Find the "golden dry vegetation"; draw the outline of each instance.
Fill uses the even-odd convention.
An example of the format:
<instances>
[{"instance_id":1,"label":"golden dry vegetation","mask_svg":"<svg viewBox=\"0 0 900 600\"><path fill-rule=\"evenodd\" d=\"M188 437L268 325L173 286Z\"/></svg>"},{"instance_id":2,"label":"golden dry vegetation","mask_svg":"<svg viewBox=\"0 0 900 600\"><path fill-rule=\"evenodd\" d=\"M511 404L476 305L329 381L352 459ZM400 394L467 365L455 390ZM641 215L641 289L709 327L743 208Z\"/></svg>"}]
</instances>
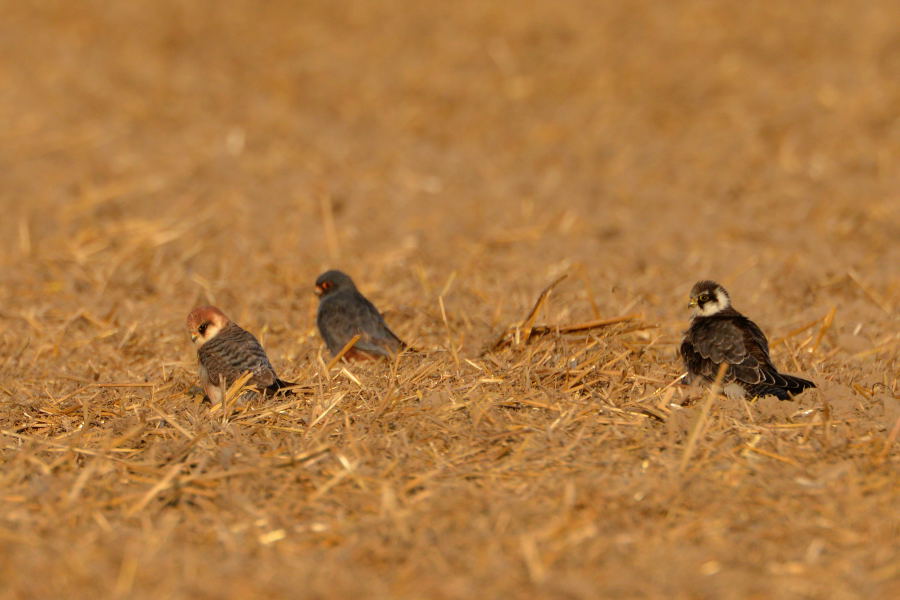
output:
<instances>
[{"instance_id":1,"label":"golden dry vegetation","mask_svg":"<svg viewBox=\"0 0 900 600\"><path fill-rule=\"evenodd\" d=\"M898 310L900 303L900 33L894 0L765 2L429 1L1 1L0 6L0 430L0 596L7 598L598 598L900 598ZM734 402L674 384L681 371L675 350L687 322L686 291L699 278L716 278L771 337L775 363L820 385L793 401ZM296 397L212 407L195 395L196 359L183 326L189 308L209 300L261 338L281 376L310 386ZM424 351L389 364L349 364L330 369L315 330L314 276L330 266L349 271L400 335ZM531 323L551 328L529 339L523 326L495 350L489 347L506 329L523 323L541 290L564 274ZM631 316L607 327L566 333L553 327Z\"/></svg>"}]
</instances>

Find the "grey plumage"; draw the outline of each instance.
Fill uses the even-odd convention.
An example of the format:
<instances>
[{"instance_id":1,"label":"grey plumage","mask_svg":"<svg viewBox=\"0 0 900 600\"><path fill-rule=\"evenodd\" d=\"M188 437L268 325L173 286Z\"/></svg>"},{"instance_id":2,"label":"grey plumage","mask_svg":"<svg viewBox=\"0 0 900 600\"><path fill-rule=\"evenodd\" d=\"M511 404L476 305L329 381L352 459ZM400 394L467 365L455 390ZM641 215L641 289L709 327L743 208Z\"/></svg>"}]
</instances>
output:
<instances>
[{"instance_id":1,"label":"grey plumage","mask_svg":"<svg viewBox=\"0 0 900 600\"><path fill-rule=\"evenodd\" d=\"M317 313L317 326L330 352L335 356L357 334L362 335L354 346L352 353L348 352L347 357L379 356L388 357L407 347L387 326L381 314L372 303L359 292L351 278L341 271L331 270L319 276L316 282L316 290L320 297L320 302Z\"/></svg>"},{"instance_id":2,"label":"grey plumage","mask_svg":"<svg viewBox=\"0 0 900 600\"><path fill-rule=\"evenodd\" d=\"M797 377L779 373L771 361L766 336L756 324L731 307L728 293L715 282L701 281L696 284L691 294L692 306L697 306L697 311L683 340L680 351L687 373L686 381L690 383L698 377L709 383L715 379L720 364L724 362L729 364L724 380L725 384L737 384L751 396L773 395L784 401L808 388L815 387L813 382Z\"/></svg>"}]
</instances>

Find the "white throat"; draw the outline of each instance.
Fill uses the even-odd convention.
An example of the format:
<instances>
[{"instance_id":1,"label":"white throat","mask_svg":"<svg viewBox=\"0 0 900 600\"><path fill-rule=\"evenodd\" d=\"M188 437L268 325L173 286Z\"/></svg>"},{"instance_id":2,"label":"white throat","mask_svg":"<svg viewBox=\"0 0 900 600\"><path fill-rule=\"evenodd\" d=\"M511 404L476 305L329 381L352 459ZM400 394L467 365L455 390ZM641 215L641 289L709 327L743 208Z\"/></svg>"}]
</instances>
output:
<instances>
[{"instance_id":1,"label":"white throat","mask_svg":"<svg viewBox=\"0 0 900 600\"><path fill-rule=\"evenodd\" d=\"M727 294L720 290L716 290L715 295L715 301L707 301L702 307L698 306L694 309L694 316L703 316L705 317L714 315L726 309L730 306L730 300Z\"/></svg>"},{"instance_id":2,"label":"white throat","mask_svg":"<svg viewBox=\"0 0 900 600\"><path fill-rule=\"evenodd\" d=\"M202 335L198 333L192 336L192 341L197 348L202 346L218 334L224 327L217 323L210 323Z\"/></svg>"}]
</instances>

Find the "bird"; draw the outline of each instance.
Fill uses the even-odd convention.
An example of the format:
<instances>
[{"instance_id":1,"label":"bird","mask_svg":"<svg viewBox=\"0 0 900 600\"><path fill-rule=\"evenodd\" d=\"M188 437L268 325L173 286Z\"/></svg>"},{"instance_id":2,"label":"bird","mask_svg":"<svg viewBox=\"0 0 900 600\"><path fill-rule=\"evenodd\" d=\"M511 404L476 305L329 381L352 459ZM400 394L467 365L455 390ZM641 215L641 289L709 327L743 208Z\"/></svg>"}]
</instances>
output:
<instances>
[{"instance_id":1,"label":"bird","mask_svg":"<svg viewBox=\"0 0 900 600\"><path fill-rule=\"evenodd\" d=\"M808 388L816 387L812 381L778 372L770 357L767 338L761 329L751 320L732 307L730 297L726 289L714 281L703 280L696 283L691 290L689 308L694 309L690 327L685 333L680 349L680 353L687 372L683 382L689 384L698 378L708 383L714 382L722 362L729 364L723 379L725 395L734 398L758 397L772 395L781 400L788 400Z\"/></svg>"},{"instance_id":2,"label":"bird","mask_svg":"<svg viewBox=\"0 0 900 600\"><path fill-rule=\"evenodd\" d=\"M252 372L249 382L266 396L297 384L281 380L277 375L260 343L253 335L233 322L216 306L200 306L193 309L187 317L187 327L192 341L197 349L201 385L209 399L214 402L222 402L224 395L224 390L231 386L243 373Z\"/></svg>"},{"instance_id":3,"label":"bird","mask_svg":"<svg viewBox=\"0 0 900 600\"><path fill-rule=\"evenodd\" d=\"M315 284L315 292L319 299L317 314L317 325L321 335L332 355L336 356L351 339L358 334L361 336L351 349L344 354L345 358L358 360L388 358L410 347L388 328L382 315L370 301L358 291L352 279L346 274L338 270L330 270L317 277Z\"/></svg>"}]
</instances>

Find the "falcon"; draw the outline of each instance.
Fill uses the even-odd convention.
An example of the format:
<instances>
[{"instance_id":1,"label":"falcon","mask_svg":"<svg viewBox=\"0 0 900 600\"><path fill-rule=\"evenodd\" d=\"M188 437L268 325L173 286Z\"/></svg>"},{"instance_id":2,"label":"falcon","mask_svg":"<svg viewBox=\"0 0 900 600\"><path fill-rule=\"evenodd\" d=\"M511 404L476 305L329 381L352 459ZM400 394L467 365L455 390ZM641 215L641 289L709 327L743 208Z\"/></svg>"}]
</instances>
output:
<instances>
[{"instance_id":1,"label":"falcon","mask_svg":"<svg viewBox=\"0 0 900 600\"><path fill-rule=\"evenodd\" d=\"M359 292L351 278L343 272L336 270L329 270L318 277L315 283L315 292L319 299L317 315L317 323L320 333L332 355L337 355L350 340L359 333L360 338L344 356L349 359L375 359L381 357L389 357L409 347L387 327L381 314L371 302Z\"/></svg>"},{"instance_id":2,"label":"falcon","mask_svg":"<svg viewBox=\"0 0 900 600\"><path fill-rule=\"evenodd\" d=\"M279 379L260 343L253 335L233 322L219 309L213 306L201 306L192 310L187 317L187 326L192 341L197 348L200 382L207 396L212 402L222 402L224 395L224 391L244 373L251 372L252 376L248 383L268 395L295 384Z\"/></svg>"},{"instance_id":3,"label":"falcon","mask_svg":"<svg viewBox=\"0 0 900 600\"><path fill-rule=\"evenodd\" d=\"M713 382L723 361L729 365L725 373L723 382L726 395L740 398L773 395L782 400L788 400L805 389L816 387L813 382L795 376L779 373L771 361L767 338L757 325L732 307L729 294L722 286L713 281L705 280L696 283L691 290L689 307L693 309L691 324L684 337L680 351L687 373L683 381L689 384L698 378L707 383Z\"/></svg>"}]
</instances>

